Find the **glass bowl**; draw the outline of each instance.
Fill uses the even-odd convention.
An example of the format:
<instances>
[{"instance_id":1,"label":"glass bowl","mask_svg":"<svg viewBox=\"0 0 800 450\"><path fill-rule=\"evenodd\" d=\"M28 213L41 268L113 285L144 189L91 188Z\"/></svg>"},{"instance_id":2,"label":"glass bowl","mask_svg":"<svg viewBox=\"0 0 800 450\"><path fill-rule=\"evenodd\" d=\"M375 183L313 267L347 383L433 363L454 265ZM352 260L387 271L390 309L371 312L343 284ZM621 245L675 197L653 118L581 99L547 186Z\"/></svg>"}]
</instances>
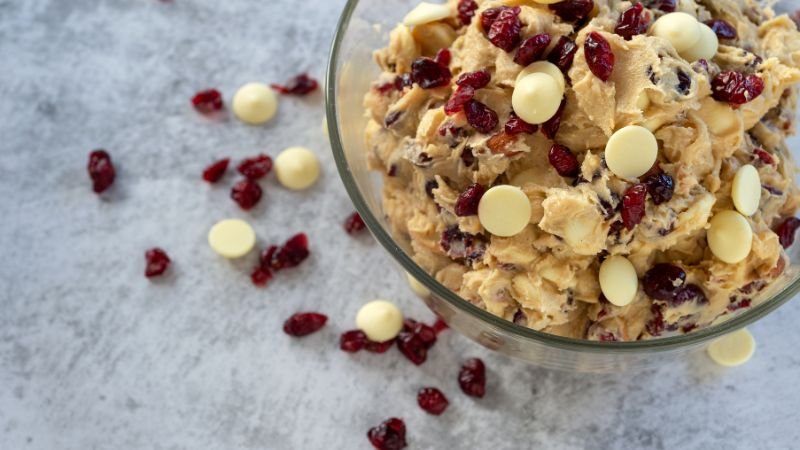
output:
<instances>
[{"instance_id":1,"label":"glass bowl","mask_svg":"<svg viewBox=\"0 0 800 450\"><path fill-rule=\"evenodd\" d=\"M660 364L685 354L710 340L745 326L763 317L791 299L800 289L800 273L793 273L766 294L770 297L750 309L723 322L688 334L634 342L599 342L561 337L541 332L506 321L468 302L442 285L417 265L410 256L409 243L393 235L384 216L381 197L382 174L370 171L367 167L364 131L366 120L363 98L380 71L372 58L373 51L386 46L389 32L416 4L417 0L349 0L338 24L330 56L325 89L328 127L332 148L339 173L348 193L372 234L394 260L400 269L419 281L430 293L422 296L426 304L455 330L492 350L548 368L588 372L616 372ZM797 247L789 256L793 264L800 263ZM790 144L793 149L800 148L796 139Z\"/></svg>"}]
</instances>

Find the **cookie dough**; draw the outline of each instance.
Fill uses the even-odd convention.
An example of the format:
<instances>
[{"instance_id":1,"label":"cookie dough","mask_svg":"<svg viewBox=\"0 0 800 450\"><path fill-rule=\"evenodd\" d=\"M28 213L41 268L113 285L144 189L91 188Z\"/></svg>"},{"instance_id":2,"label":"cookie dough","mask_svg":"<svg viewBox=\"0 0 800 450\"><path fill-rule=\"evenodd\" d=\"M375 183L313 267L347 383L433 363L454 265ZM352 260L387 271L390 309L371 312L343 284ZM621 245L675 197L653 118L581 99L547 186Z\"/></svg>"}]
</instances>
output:
<instances>
[{"instance_id":1,"label":"cookie dough","mask_svg":"<svg viewBox=\"0 0 800 450\"><path fill-rule=\"evenodd\" d=\"M654 7L645 10L654 23L629 39L615 34L616 22L632 2L596 0L590 16L577 25L557 16L545 0L527 1L476 0L479 8L467 26L458 17L456 0L448 1L449 16L441 18L446 8L428 9L392 31L387 48L376 51L375 59L382 72L365 98L367 159L371 168L384 174L383 207L396 239L409 242L414 260L448 289L493 314L537 330L578 339L632 341L690 332L760 303L794 269L772 228L797 210L800 192L793 182L795 167L784 139L792 132L800 72L800 34L792 20L753 0L681 0L678 13L666 14ZM503 40L504 27L484 26L506 5L519 6L519 42L546 33L551 41L539 56L518 58L520 44ZM711 85L723 71L732 71L764 87L758 95L740 95L749 101L740 105L713 98ZM606 82L598 78L589 67L585 44L589 32L605 40L613 53L613 71ZM683 274L672 294L657 293L645 283L644 274L662 262L679 267ZM712 19L726 20L738 33L738 38L718 40L703 23ZM462 193L479 183L487 194L482 214L478 198ZM491 75L488 84L474 80L455 83L465 74L481 71ZM511 208L499 198L520 200L523 193L530 208ZM554 52L574 41L572 63ZM450 49L446 68L432 60L441 48ZM570 150L550 153L554 143ZM475 213L455 215L457 209Z\"/></svg>"}]
</instances>

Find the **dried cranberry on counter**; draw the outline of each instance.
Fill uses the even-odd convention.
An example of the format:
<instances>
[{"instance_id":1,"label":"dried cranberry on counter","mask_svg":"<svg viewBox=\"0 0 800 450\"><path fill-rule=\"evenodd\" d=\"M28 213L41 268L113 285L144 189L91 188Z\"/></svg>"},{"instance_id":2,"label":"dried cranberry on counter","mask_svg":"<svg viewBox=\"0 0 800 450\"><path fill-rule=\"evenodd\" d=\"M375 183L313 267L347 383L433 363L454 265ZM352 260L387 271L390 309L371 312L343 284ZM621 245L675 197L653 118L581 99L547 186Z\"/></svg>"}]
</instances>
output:
<instances>
[{"instance_id":1,"label":"dried cranberry on counter","mask_svg":"<svg viewBox=\"0 0 800 450\"><path fill-rule=\"evenodd\" d=\"M93 184L93 191L98 194L104 192L114 183L116 172L110 156L105 150L95 150L90 153L87 168L88 172Z\"/></svg>"},{"instance_id":2,"label":"dried cranberry on counter","mask_svg":"<svg viewBox=\"0 0 800 450\"><path fill-rule=\"evenodd\" d=\"M209 114L223 110L224 105L221 93L215 89L209 89L196 93L191 100L192 104L197 111L203 114Z\"/></svg>"},{"instance_id":3,"label":"dried cranberry on counter","mask_svg":"<svg viewBox=\"0 0 800 450\"><path fill-rule=\"evenodd\" d=\"M224 175L227 170L230 161L229 157L224 159L220 160L213 163L204 169L202 176L203 180L210 183L214 183L218 181Z\"/></svg>"},{"instance_id":4,"label":"dried cranberry on counter","mask_svg":"<svg viewBox=\"0 0 800 450\"><path fill-rule=\"evenodd\" d=\"M464 362L459 372L458 377L459 385L464 393L469 396L481 398L485 395L486 373L484 362L477 358L471 358Z\"/></svg>"},{"instance_id":5,"label":"dried cranberry on counter","mask_svg":"<svg viewBox=\"0 0 800 450\"><path fill-rule=\"evenodd\" d=\"M433 387L432 387L420 389L417 396L418 405L425 411L433 415L440 415L447 409L449 402L445 395L438 389Z\"/></svg>"},{"instance_id":6,"label":"dried cranberry on counter","mask_svg":"<svg viewBox=\"0 0 800 450\"><path fill-rule=\"evenodd\" d=\"M146 262L145 275L147 278L151 278L163 275L171 264L171 260L165 251L159 248L153 248L145 252L145 258Z\"/></svg>"},{"instance_id":7,"label":"dried cranberry on counter","mask_svg":"<svg viewBox=\"0 0 800 450\"><path fill-rule=\"evenodd\" d=\"M399 450L407 446L406 437L406 428L404 422L398 418L390 418L383 422L377 426L370 429L367 434L368 439L375 449L380 450Z\"/></svg>"},{"instance_id":8,"label":"dried cranberry on counter","mask_svg":"<svg viewBox=\"0 0 800 450\"><path fill-rule=\"evenodd\" d=\"M250 210L259 202L262 196L263 192L260 186L256 182L246 179L238 182L232 187L231 194L231 198L244 210Z\"/></svg>"},{"instance_id":9,"label":"dried cranberry on counter","mask_svg":"<svg viewBox=\"0 0 800 450\"><path fill-rule=\"evenodd\" d=\"M267 175L272 170L273 162L269 155L261 154L260 155L250 158L245 159L238 165L237 170L248 179L253 180L259 179Z\"/></svg>"},{"instance_id":10,"label":"dried cranberry on counter","mask_svg":"<svg viewBox=\"0 0 800 450\"><path fill-rule=\"evenodd\" d=\"M318 89L319 84L316 80L312 78L307 74L303 73L292 78L284 85L274 83L270 86L275 90L283 94L288 95L304 96Z\"/></svg>"},{"instance_id":11,"label":"dried cranberry on counter","mask_svg":"<svg viewBox=\"0 0 800 450\"><path fill-rule=\"evenodd\" d=\"M303 233L298 233L288 240L279 248L276 246L271 246L264 250L260 257L260 265L275 271L298 266L301 263L310 255L309 244L307 235Z\"/></svg>"},{"instance_id":12,"label":"dried cranberry on counter","mask_svg":"<svg viewBox=\"0 0 800 450\"><path fill-rule=\"evenodd\" d=\"M288 318L284 323L283 328L284 332L289 335L295 337L303 337L311 334L319 330L326 324L328 317L322 314L314 312L305 312L303 313L297 313Z\"/></svg>"},{"instance_id":13,"label":"dried cranberry on counter","mask_svg":"<svg viewBox=\"0 0 800 450\"><path fill-rule=\"evenodd\" d=\"M366 229L366 225L358 212L354 212L346 219L344 224L344 228L347 233L352 235L360 232Z\"/></svg>"}]
</instances>

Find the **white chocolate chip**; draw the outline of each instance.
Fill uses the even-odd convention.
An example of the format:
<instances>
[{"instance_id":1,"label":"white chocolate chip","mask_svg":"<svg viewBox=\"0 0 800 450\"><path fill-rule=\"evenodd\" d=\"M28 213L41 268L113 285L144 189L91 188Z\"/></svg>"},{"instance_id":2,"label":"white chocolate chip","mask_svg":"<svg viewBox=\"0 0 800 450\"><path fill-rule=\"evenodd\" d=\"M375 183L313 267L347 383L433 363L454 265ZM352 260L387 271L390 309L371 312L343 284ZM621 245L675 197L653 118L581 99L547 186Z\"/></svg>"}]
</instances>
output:
<instances>
[{"instance_id":1,"label":"white chocolate chip","mask_svg":"<svg viewBox=\"0 0 800 450\"><path fill-rule=\"evenodd\" d=\"M209 244L214 251L225 258L233 259L242 257L251 251L255 245L256 241L255 233L253 229L247 222L237 219L227 219L219 222L212 227L208 234L208 240Z\"/></svg>"},{"instance_id":2,"label":"white chocolate chip","mask_svg":"<svg viewBox=\"0 0 800 450\"><path fill-rule=\"evenodd\" d=\"M732 184L732 196L733 202L737 210L745 216L752 216L758 209L761 196L761 185L759 173L754 166L748 164L741 167L735 175Z\"/></svg>"},{"instance_id":3,"label":"white chocolate chip","mask_svg":"<svg viewBox=\"0 0 800 450\"><path fill-rule=\"evenodd\" d=\"M307 188L314 184L319 177L320 173L320 164L315 154L309 149L302 147L291 147L282 151L275 159L274 164L277 177L280 183L287 188L295 190L302 190Z\"/></svg>"},{"instance_id":4,"label":"white chocolate chip","mask_svg":"<svg viewBox=\"0 0 800 450\"><path fill-rule=\"evenodd\" d=\"M711 133L719 136L736 130L740 123L739 115L729 104L715 101L709 97L703 101L702 106L699 113Z\"/></svg>"},{"instance_id":5,"label":"white chocolate chip","mask_svg":"<svg viewBox=\"0 0 800 450\"><path fill-rule=\"evenodd\" d=\"M736 211L728 210L717 213L711 220L709 228L707 232L707 241L710 249L716 257L724 262L732 264L738 263L746 258L750 252L752 244L752 229L746 218Z\"/></svg>"},{"instance_id":6,"label":"white chocolate chip","mask_svg":"<svg viewBox=\"0 0 800 450\"><path fill-rule=\"evenodd\" d=\"M720 365L727 367L735 367L747 363L752 357L756 348L756 343L751 333L746 329L741 329L717 339L710 344L707 349L708 356L715 362Z\"/></svg>"},{"instance_id":7,"label":"white chocolate chip","mask_svg":"<svg viewBox=\"0 0 800 450\"><path fill-rule=\"evenodd\" d=\"M425 286L410 274L406 272L407 281L412 290L416 295L420 297L425 298L429 297L432 293Z\"/></svg>"},{"instance_id":8,"label":"white chocolate chip","mask_svg":"<svg viewBox=\"0 0 800 450\"><path fill-rule=\"evenodd\" d=\"M622 256L609 256L601 265L599 272L599 281L602 292L608 301L617 306L625 306L631 303L635 298L638 288L638 277L634 267L628 259Z\"/></svg>"},{"instance_id":9,"label":"white chocolate chip","mask_svg":"<svg viewBox=\"0 0 800 450\"><path fill-rule=\"evenodd\" d=\"M482 226L493 235L507 237L515 235L522 231L529 224L531 217L531 208L530 201L523 191L518 187L509 185L500 185L491 188L483 195L479 203L478 216Z\"/></svg>"},{"instance_id":10,"label":"white chocolate chip","mask_svg":"<svg viewBox=\"0 0 800 450\"><path fill-rule=\"evenodd\" d=\"M654 23L651 29L651 34L668 40L679 53L686 51L691 47L697 44L701 37L701 30L699 24L696 18L686 13L679 12L665 14Z\"/></svg>"},{"instance_id":11,"label":"white chocolate chip","mask_svg":"<svg viewBox=\"0 0 800 450\"><path fill-rule=\"evenodd\" d=\"M710 27L702 23L699 23L700 29L700 38L697 43L680 53L683 58L690 62L697 61L701 59L711 60L717 53L719 45L718 37Z\"/></svg>"},{"instance_id":12,"label":"white chocolate chip","mask_svg":"<svg viewBox=\"0 0 800 450\"><path fill-rule=\"evenodd\" d=\"M566 80L561 70L553 64L547 61L537 61L532 63L523 69L517 76L515 83L517 83L526 76L536 73L545 73L551 76L559 84L562 96L566 88Z\"/></svg>"},{"instance_id":13,"label":"white chocolate chip","mask_svg":"<svg viewBox=\"0 0 800 450\"><path fill-rule=\"evenodd\" d=\"M512 95L512 105L515 113L526 122L533 124L542 124L555 115L561 103L563 94L556 80L546 73L533 73L521 79L517 82Z\"/></svg>"},{"instance_id":14,"label":"white chocolate chip","mask_svg":"<svg viewBox=\"0 0 800 450\"><path fill-rule=\"evenodd\" d=\"M605 147L605 159L610 170L620 178L636 178L650 170L656 161L658 152L658 143L652 132L646 128L639 126L627 126L613 133Z\"/></svg>"},{"instance_id":15,"label":"white chocolate chip","mask_svg":"<svg viewBox=\"0 0 800 450\"><path fill-rule=\"evenodd\" d=\"M450 17L452 14L450 7L445 4L435 4L426 2L422 2L406 15L402 23L407 26L414 26L437 21Z\"/></svg>"},{"instance_id":16,"label":"white chocolate chip","mask_svg":"<svg viewBox=\"0 0 800 450\"><path fill-rule=\"evenodd\" d=\"M390 302L385 300L376 300L368 303L361 307L356 316L356 324L357 328L364 332L370 341L377 342L385 342L395 338L401 330L403 326L403 317L402 313L397 306Z\"/></svg>"},{"instance_id":17,"label":"white chocolate chip","mask_svg":"<svg viewBox=\"0 0 800 450\"><path fill-rule=\"evenodd\" d=\"M266 123L274 117L278 108L278 98L274 91L268 86L258 83L248 83L241 87L236 93L233 99L232 108L236 116L243 122L254 125Z\"/></svg>"}]
</instances>

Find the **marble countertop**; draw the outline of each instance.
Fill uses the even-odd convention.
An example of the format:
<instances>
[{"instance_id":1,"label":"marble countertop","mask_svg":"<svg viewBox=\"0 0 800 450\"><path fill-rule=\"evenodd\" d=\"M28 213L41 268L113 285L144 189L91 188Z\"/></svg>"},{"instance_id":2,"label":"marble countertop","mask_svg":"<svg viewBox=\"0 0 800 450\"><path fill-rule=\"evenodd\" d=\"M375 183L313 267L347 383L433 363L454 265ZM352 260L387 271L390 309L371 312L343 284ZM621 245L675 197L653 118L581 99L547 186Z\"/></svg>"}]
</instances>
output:
<instances>
[{"instance_id":1,"label":"marble countertop","mask_svg":"<svg viewBox=\"0 0 800 450\"><path fill-rule=\"evenodd\" d=\"M342 232L340 223L353 210L338 177L321 127L322 96L282 100L279 118L266 127L249 127L230 119L209 123L188 107L188 98L200 88L219 87L229 100L238 85L252 80L279 81L305 69L322 78L330 39L344 0L271 1L151 0L0 0L0 207L5 213L0 225L0 309L0 449L367 449L366 429L393 415L406 419L410 448L685 449L734 448L796 448L800 439L800 355L800 302L792 302L752 327L760 348L750 364L730 371L715 366L699 353L677 363L636 374L604 375L568 374L539 369L493 354L451 331L444 333L425 366L414 367L397 353L349 355L337 350L337 340L363 302L380 296L396 300L410 315L431 321L433 315L412 295L386 255L368 235L354 239ZM232 175L213 188L198 180L201 168L218 156L245 157L264 150L274 156L280 149L298 143L316 150L323 164L323 179L308 193L291 193L272 180L265 183L265 198L252 213L243 213L227 197ZM231 216L251 220L263 244L280 241L301 230L309 234L314 255L298 269L281 273L266 290L252 287L246 274L253 260L233 264L219 260L204 243L207 230L216 220ZM102 200L90 191L85 169L87 152L100 146L110 151L119 170L116 185ZM460 393L455 379L459 360L479 355L489 367L488 396L476 402ZM303 309L322 310L332 317L323 332L301 340L290 339L280 331L284 318ZM143 277L143 251L152 246L164 247L175 261L168 277L152 283ZM416 405L416 390L431 385L440 387L451 399L450 409L441 417L426 416Z\"/></svg>"}]
</instances>

